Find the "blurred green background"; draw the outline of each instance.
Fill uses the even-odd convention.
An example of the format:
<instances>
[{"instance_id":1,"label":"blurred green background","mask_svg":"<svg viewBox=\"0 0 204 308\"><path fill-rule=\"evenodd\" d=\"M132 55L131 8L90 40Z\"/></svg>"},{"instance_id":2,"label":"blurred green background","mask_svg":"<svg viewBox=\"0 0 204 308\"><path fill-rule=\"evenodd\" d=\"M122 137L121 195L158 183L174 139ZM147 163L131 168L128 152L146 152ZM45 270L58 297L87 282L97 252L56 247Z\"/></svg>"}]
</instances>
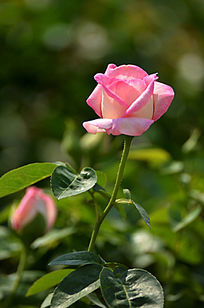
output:
<instances>
[{"instance_id":1,"label":"blurred green background","mask_svg":"<svg viewBox=\"0 0 204 308\"><path fill-rule=\"evenodd\" d=\"M152 221L152 231L148 229L140 220L134 209L126 209L126 221L115 211L104 224L99 237L97 249L104 258L124 263L131 267L135 266L146 268L158 278L164 287L166 296L166 307L203 307L204 297L204 257L204 225L203 221L204 187L203 131L204 121L204 56L204 2L200 0L156 0L96 0L0 0L0 174L28 163L59 160L68 161L78 170L87 165L104 172L107 181L106 188L111 191L121 148L122 138L102 135L92 136L86 134L81 122L97 118L94 111L86 104L86 100L97 83L92 79L95 73L104 72L108 63L138 65L149 73L158 72L160 81L173 86L175 93L175 98L167 113L143 135L134 139L133 145L122 186L131 190L136 202L141 203L148 212ZM51 270L46 266L52 257L68 251L86 249L89 237L94 221L94 212L89 203L86 195L59 202L59 213L55 230L60 231L68 227L74 228L64 240L58 239L44 246L35 248L36 258L30 261L29 270L45 272ZM0 256L3 261L2 280L5 286L5 275L15 271L18 258L18 244L6 226L12 199L22 198L23 192L1 200L2 208L0 219L2 224L1 239L11 244L3 246ZM26 289L22 287L22 294L19 290L19 307L38 307L43 297L23 304L21 296ZM44 181L41 186L48 187L48 181ZM0 292L2 299L8 290ZM30 278L28 285L36 279Z\"/></svg>"}]
</instances>

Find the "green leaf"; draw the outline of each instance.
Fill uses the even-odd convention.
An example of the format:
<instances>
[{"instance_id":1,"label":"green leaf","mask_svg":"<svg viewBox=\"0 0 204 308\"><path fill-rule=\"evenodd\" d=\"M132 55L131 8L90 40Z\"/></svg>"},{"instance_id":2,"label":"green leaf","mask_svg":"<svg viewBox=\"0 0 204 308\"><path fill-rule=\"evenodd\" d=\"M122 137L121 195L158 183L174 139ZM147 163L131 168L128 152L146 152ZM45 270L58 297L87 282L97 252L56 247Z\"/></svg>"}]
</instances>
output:
<instances>
[{"instance_id":1,"label":"green leaf","mask_svg":"<svg viewBox=\"0 0 204 308\"><path fill-rule=\"evenodd\" d=\"M132 200L132 203L136 208L141 216L144 220L148 227L151 228L150 219L145 209L140 205L136 203Z\"/></svg>"},{"instance_id":2,"label":"green leaf","mask_svg":"<svg viewBox=\"0 0 204 308\"><path fill-rule=\"evenodd\" d=\"M54 293L50 293L45 299L41 305L40 308L49 308L51 305L51 301Z\"/></svg>"},{"instance_id":3,"label":"green leaf","mask_svg":"<svg viewBox=\"0 0 204 308\"><path fill-rule=\"evenodd\" d=\"M197 145L199 139L201 135L201 133L196 127L192 132L188 140L184 143L182 147L182 151L185 153L188 153L195 149Z\"/></svg>"},{"instance_id":4,"label":"green leaf","mask_svg":"<svg viewBox=\"0 0 204 308\"><path fill-rule=\"evenodd\" d=\"M172 162L171 162L166 165L161 170L161 174L164 175L170 175L180 173L183 171L184 167L184 166L183 162L179 161L174 161Z\"/></svg>"},{"instance_id":5,"label":"green leaf","mask_svg":"<svg viewBox=\"0 0 204 308\"><path fill-rule=\"evenodd\" d=\"M116 203L123 204L131 204L135 206L138 211L140 215L144 220L147 225L147 226L151 228L150 219L145 209L140 205L134 202L131 198L131 194L129 190L128 189L124 189L123 192L125 196L128 199L123 198L119 199L116 200Z\"/></svg>"},{"instance_id":6,"label":"green leaf","mask_svg":"<svg viewBox=\"0 0 204 308\"><path fill-rule=\"evenodd\" d=\"M102 269L102 266L94 264L95 265L88 265L81 267L75 271L69 274L59 285L55 290L51 303L51 308L65 308L70 306L77 301L83 297L93 292L98 289L100 285L99 276Z\"/></svg>"},{"instance_id":7,"label":"green leaf","mask_svg":"<svg viewBox=\"0 0 204 308\"><path fill-rule=\"evenodd\" d=\"M129 154L128 158L132 160L136 160L145 161L156 166L159 166L166 162L170 160L171 158L170 154L166 151L160 148L146 148L148 149L143 149L131 150Z\"/></svg>"},{"instance_id":8,"label":"green leaf","mask_svg":"<svg viewBox=\"0 0 204 308\"><path fill-rule=\"evenodd\" d=\"M106 308L108 307L104 305L100 300L96 294L97 293L92 292L94 293L91 293L87 296L90 301L95 305L102 308Z\"/></svg>"},{"instance_id":9,"label":"green leaf","mask_svg":"<svg viewBox=\"0 0 204 308\"><path fill-rule=\"evenodd\" d=\"M72 270L70 269L61 269L49 273L43 276L34 282L27 292L26 296L30 296L46 290L60 283Z\"/></svg>"},{"instance_id":10,"label":"green leaf","mask_svg":"<svg viewBox=\"0 0 204 308\"><path fill-rule=\"evenodd\" d=\"M70 227L69 228L59 229L61 230L54 229L48 232L48 233L41 237L36 239L32 244L31 247L35 249L40 247L51 246L55 244L64 238L65 238L70 235L74 233L74 228Z\"/></svg>"},{"instance_id":11,"label":"green leaf","mask_svg":"<svg viewBox=\"0 0 204 308\"><path fill-rule=\"evenodd\" d=\"M80 174L74 174L64 166L58 166L54 171L51 178L51 184L53 192L55 196L58 200L61 199L72 196L80 194L90 189L91 188L96 184L97 180L97 176L95 171L91 168L87 167L82 170Z\"/></svg>"},{"instance_id":12,"label":"green leaf","mask_svg":"<svg viewBox=\"0 0 204 308\"><path fill-rule=\"evenodd\" d=\"M75 266L73 267L80 266L90 264L104 264L104 262L100 257L95 254L91 252L85 251L81 251L77 252L73 252L66 254L60 256L55 259L48 264L51 265L62 265Z\"/></svg>"},{"instance_id":13,"label":"green leaf","mask_svg":"<svg viewBox=\"0 0 204 308\"><path fill-rule=\"evenodd\" d=\"M55 168L56 168L57 164L53 163L33 163L10 171L2 176L0 179L0 197L4 197L5 196L16 192L37 182L50 176Z\"/></svg>"},{"instance_id":14,"label":"green leaf","mask_svg":"<svg viewBox=\"0 0 204 308\"><path fill-rule=\"evenodd\" d=\"M126 199L131 200L132 199L130 190L128 189L123 189L123 193Z\"/></svg>"},{"instance_id":15,"label":"green leaf","mask_svg":"<svg viewBox=\"0 0 204 308\"><path fill-rule=\"evenodd\" d=\"M179 222L178 223L174 225L173 230L175 232L176 232L184 228L195 220L200 214L202 210L201 206L196 207L194 210L193 210L185 217Z\"/></svg>"},{"instance_id":16,"label":"green leaf","mask_svg":"<svg viewBox=\"0 0 204 308\"><path fill-rule=\"evenodd\" d=\"M164 300L163 297L163 292L160 284L155 277L148 272L144 270L138 269L130 269L126 271L118 271L114 274L110 269L104 268L101 273L100 278L101 286L101 290L108 307L113 308L119 307L123 308L128 307L159 308L163 307Z\"/></svg>"},{"instance_id":17,"label":"green leaf","mask_svg":"<svg viewBox=\"0 0 204 308\"><path fill-rule=\"evenodd\" d=\"M201 191L195 190L191 190L190 193L190 197L194 200L203 205L204 205L204 193L199 192Z\"/></svg>"}]
</instances>

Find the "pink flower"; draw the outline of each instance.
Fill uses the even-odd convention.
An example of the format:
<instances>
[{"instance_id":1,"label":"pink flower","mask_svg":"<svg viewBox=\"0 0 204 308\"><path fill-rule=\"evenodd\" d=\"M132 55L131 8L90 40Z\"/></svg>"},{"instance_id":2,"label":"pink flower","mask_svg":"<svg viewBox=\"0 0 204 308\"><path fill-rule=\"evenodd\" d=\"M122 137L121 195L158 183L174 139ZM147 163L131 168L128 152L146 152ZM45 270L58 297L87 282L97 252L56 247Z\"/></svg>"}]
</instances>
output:
<instances>
[{"instance_id":1,"label":"pink flower","mask_svg":"<svg viewBox=\"0 0 204 308\"><path fill-rule=\"evenodd\" d=\"M166 112L174 96L174 92L171 87L162 83L155 81L158 79L157 74L148 75L144 70L137 66L133 65L122 65L118 67L113 64L109 64L104 74L100 73L96 74L94 77L98 84L87 100L88 105L92 107L100 119L89 121L83 123L84 128L90 133L95 134L98 132L107 132L108 134L117 135L123 134L133 136L138 136L142 134L157 120Z\"/></svg>"},{"instance_id":2,"label":"pink flower","mask_svg":"<svg viewBox=\"0 0 204 308\"><path fill-rule=\"evenodd\" d=\"M17 231L20 231L27 225L39 214L40 214L44 217L46 224L46 231L47 231L52 227L54 223L56 218L57 210L55 204L50 196L46 194L40 189L36 187L31 187L26 190L26 194L25 195L21 201L18 207L14 213L11 219L12 228Z\"/></svg>"}]
</instances>

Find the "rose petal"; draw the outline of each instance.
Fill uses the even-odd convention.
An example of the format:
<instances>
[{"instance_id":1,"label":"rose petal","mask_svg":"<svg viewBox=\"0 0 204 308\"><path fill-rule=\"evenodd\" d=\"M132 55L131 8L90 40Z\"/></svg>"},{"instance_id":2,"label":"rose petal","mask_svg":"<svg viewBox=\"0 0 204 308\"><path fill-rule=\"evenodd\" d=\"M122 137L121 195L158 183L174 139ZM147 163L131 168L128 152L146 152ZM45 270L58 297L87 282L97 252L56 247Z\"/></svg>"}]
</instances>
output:
<instances>
[{"instance_id":1,"label":"rose petal","mask_svg":"<svg viewBox=\"0 0 204 308\"><path fill-rule=\"evenodd\" d=\"M126 107L122 106L113 98L109 96L108 95L104 89L103 88L102 99L101 107L102 117L105 118L110 118L112 119L117 118L122 116L126 109Z\"/></svg>"},{"instance_id":2,"label":"rose petal","mask_svg":"<svg viewBox=\"0 0 204 308\"><path fill-rule=\"evenodd\" d=\"M137 66L133 65L121 65L121 66L109 69L107 73L106 71L106 75L110 77L116 77L117 79L121 79L121 80L130 78L133 79L133 78L142 79L146 76L148 75L144 70Z\"/></svg>"},{"instance_id":3,"label":"rose petal","mask_svg":"<svg viewBox=\"0 0 204 308\"><path fill-rule=\"evenodd\" d=\"M124 117L128 116L133 115L133 113L137 112L142 108L149 102L152 95L153 95L154 85L154 81L152 81L148 86L144 92L138 97L126 111L124 114Z\"/></svg>"},{"instance_id":4,"label":"rose petal","mask_svg":"<svg viewBox=\"0 0 204 308\"><path fill-rule=\"evenodd\" d=\"M135 79L129 79L125 80L126 84L127 82L128 84L136 89L138 93L138 96L146 89L147 85L144 80L140 79L139 79L133 78Z\"/></svg>"},{"instance_id":5,"label":"rose petal","mask_svg":"<svg viewBox=\"0 0 204 308\"><path fill-rule=\"evenodd\" d=\"M86 101L89 106L95 111L97 115L101 117L101 107L102 93L102 89L100 85L97 85L93 92L91 94ZM109 64L106 69L105 74L107 74L113 69L117 67L115 64Z\"/></svg>"},{"instance_id":6,"label":"rose petal","mask_svg":"<svg viewBox=\"0 0 204 308\"><path fill-rule=\"evenodd\" d=\"M145 132L154 121L149 119L137 118L118 118L116 119L98 119L86 122L83 123L83 125L88 132L94 134L98 132L105 132L109 134L115 135L119 135L123 134L133 136L139 136Z\"/></svg>"},{"instance_id":7,"label":"rose petal","mask_svg":"<svg viewBox=\"0 0 204 308\"><path fill-rule=\"evenodd\" d=\"M94 77L97 82L103 87L102 93L101 110L101 114L103 118L117 118L121 117L124 113L128 106L128 105L123 99L123 98L128 99L128 103L132 96L132 101L134 101L134 98L138 96L138 92L132 87L125 83L121 81L111 78L108 77L103 74L96 74ZM128 95L129 92L132 95ZM120 85L117 84L120 83Z\"/></svg>"},{"instance_id":8,"label":"rose petal","mask_svg":"<svg viewBox=\"0 0 204 308\"><path fill-rule=\"evenodd\" d=\"M102 89L101 85L97 85L89 97L88 97L87 101L86 101L89 106L95 111L97 115L101 117L102 116L101 111L101 107L102 93Z\"/></svg>"},{"instance_id":9,"label":"rose petal","mask_svg":"<svg viewBox=\"0 0 204 308\"><path fill-rule=\"evenodd\" d=\"M157 120L166 112L170 105L172 101L174 96L174 92L172 88L169 86L159 82L155 82L154 91L153 90L154 104L154 109L153 120L155 121Z\"/></svg>"},{"instance_id":10,"label":"rose petal","mask_svg":"<svg viewBox=\"0 0 204 308\"><path fill-rule=\"evenodd\" d=\"M41 198L45 201L46 212L47 218L47 230L51 229L51 228L53 225L56 219L57 214L57 210L54 202L52 198L48 195L46 195L42 192Z\"/></svg>"},{"instance_id":11,"label":"rose petal","mask_svg":"<svg viewBox=\"0 0 204 308\"><path fill-rule=\"evenodd\" d=\"M14 213L11 219L12 227L16 230L20 230L26 225L39 213L43 215L45 219L47 226L47 231L52 227L55 221L57 213L57 210L55 205L54 202L51 197L47 195L40 189L36 187L29 187L26 191L26 193L15 212Z\"/></svg>"},{"instance_id":12,"label":"rose petal","mask_svg":"<svg viewBox=\"0 0 204 308\"><path fill-rule=\"evenodd\" d=\"M113 92L123 100L126 104L126 108L130 106L140 95L140 92L133 86L128 83L121 80L115 80L110 86L110 90Z\"/></svg>"},{"instance_id":13,"label":"rose petal","mask_svg":"<svg viewBox=\"0 0 204 308\"><path fill-rule=\"evenodd\" d=\"M106 69L105 74L108 75L110 71L111 71L117 67L115 64L109 64Z\"/></svg>"},{"instance_id":14,"label":"rose petal","mask_svg":"<svg viewBox=\"0 0 204 308\"><path fill-rule=\"evenodd\" d=\"M35 215L36 212L34 207L33 206L34 202L35 204L35 190L37 190L33 187L29 188L28 188L25 195L21 201L20 205L19 206L14 213L11 219L12 225L15 230L17 230L19 229L27 223L27 221L31 220Z\"/></svg>"},{"instance_id":15,"label":"rose petal","mask_svg":"<svg viewBox=\"0 0 204 308\"><path fill-rule=\"evenodd\" d=\"M148 101L139 111L135 112L132 113L131 116L132 117L144 118L151 119L153 118L154 109L154 105L153 94Z\"/></svg>"},{"instance_id":16,"label":"rose petal","mask_svg":"<svg viewBox=\"0 0 204 308\"><path fill-rule=\"evenodd\" d=\"M123 134L133 136L139 136L145 132L150 126L154 121L149 119L139 118L120 118L118 119L114 119L113 121L112 128L108 131L113 135L118 135Z\"/></svg>"},{"instance_id":17,"label":"rose petal","mask_svg":"<svg viewBox=\"0 0 204 308\"><path fill-rule=\"evenodd\" d=\"M112 126L112 119L95 119L97 120L88 121L83 123L84 128L90 133L95 134L98 132L106 132L106 130L109 130Z\"/></svg>"},{"instance_id":18,"label":"rose petal","mask_svg":"<svg viewBox=\"0 0 204 308\"><path fill-rule=\"evenodd\" d=\"M157 74L148 75L144 70L137 66L133 65L122 65L118 67L114 64L109 64L104 74L96 74L95 79L99 84L95 89L91 96L88 98L87 102L102 119L84 122L83 125L87 131L94 134L98 132L105 132L109 134L117 135L124 134L134 136L138 136L145 132L153 122L159 118L164 112L166 112L173 98L174 93L171 87L157 82Z\"/></svg>"},{"instance_id":19,"label":"rose petal","mask_svg":"<svg viewBox=\"0 0 204 308\"><path fill-rule=\"evenodd\" d=\"M104 74L99 73L95 75L94 78L103 88L107 93L107 94L121 105L126 107L128 106L125 101L121 98L115 93L110 89L111 85L113 84L115 80L114 78L110 78L104 75Z\"/></svg>"},{"instance_id":20,"label":"rose petal","mask_svg":"<svg viewBox=\"0 0 204 308\"><path fill-rule=\"evenodd\" d=\"M126 81L119 80L115 78L110 78L103 74L98 74L94 75L95 80L101 85L108 95L108 96L112 98L116 101L121 105L127 108L128 107L140 96L140 92L136 89L135 85L137 84L137 87L141 89L138 90L145 90L146 86L145 82L137 79L125 82ZM132 82L133 86L131 84Z\"/></svg>"}]
</instances>

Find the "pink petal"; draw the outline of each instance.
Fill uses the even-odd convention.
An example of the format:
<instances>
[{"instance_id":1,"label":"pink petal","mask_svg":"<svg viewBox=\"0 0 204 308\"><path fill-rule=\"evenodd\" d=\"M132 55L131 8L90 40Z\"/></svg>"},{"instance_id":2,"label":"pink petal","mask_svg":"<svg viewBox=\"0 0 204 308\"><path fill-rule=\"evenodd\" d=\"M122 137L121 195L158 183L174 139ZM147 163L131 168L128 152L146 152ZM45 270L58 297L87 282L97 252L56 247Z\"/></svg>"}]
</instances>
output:
<instances>
[{"instance_id":1,"label":"pink petal","mask_svg":"<svg viewBox=\"0 0 204 308\"><path fill-rule=\"evenodd\" d=\"M147 76L143 79L147 86L148 85L153 81L156 81L158 79L158 75L157 77L158 73L153 73L155 74L151 74Z\"/></svg>"},{"instance_id":2,"label":"pink petal","mask_svg":"<svg viewBox=\"0 0 204 308\"><path fill-rule=\"evenodd\" d=\"M86 122L83 123L83 125L88 132L94 134L98 132L105 132L109 134L115 135L119 135L123 134L133 136L138 136L145 132L154 121L152 120L140 118L118 118L116 119L98 119Z\"/></svg>"},{"instance_id":3,"label":"pink petal","mask_svg":"<svg viewBox=\"0 0 204 308\"><path fill-rule=\"evenodd\" d=\"M18 207L13 215L11 220L12 226L15 230L20 230L31 221L32 221L35 216L39 213L41 213L44 217L47 224L47 231L53 225L56 218L56 216L57 212L56 207L51 197L47 195L40 189L36 187L31 187L26 190L26 194L25 195L21 201Z\"/></svg>"},{"instance_id":4,"label":"pink petal","mask_svg":"<svg viewBox=\"0 0 204 308\"><path fill-rule=\"evenodd\" d=\"M120 118L118 119L114 119L113 122L112 128L110 129L110 133L113 135L119 135L121 134L133 136L139 136L145 132L150 126L154 121L149 119L139 118Z\"/></svg>"},{"instance_id":5,"label":"pink petal","mask_svg":"<svg viewBox=\"0 0 204 308\"><path fill-rule=\"evenodd\" d=\"M101 108L101 113L103 118L118 118L122 116L130 103L131 102L138 96L138 92L132 87L122 81L117 80L114 78L110 78L106 76L103 74L96 74L94 77L97 82L103 87L102 95ZM124 99L128 99L126 103ZM132 99L131 101L129 100Z\"/></svg>"},{"instance_id":6,"label":"pink petal","mask_svg":"<svg viewBox=\"0 0 204 308\"><path fill-rule=\"evenodd\" d=\"M143 79L139 79L133 78L135 79L131 79L125 80L126 84L127 82L128 84L136 89L139 95L138 96L146 89L147 85Z\"/></svg>"},{"instance_id":7,"label":"pink petal","mask_svg":"<svg viewBox=\"0 0 204 308\"><path fill-rule=\"evenodd\" d=\"M95 111L97 115L101 117L102 116L101 113L101 107L102 93L102 89L101 85L97 85L91 94L88 98L86 102L87 102L88 105Z\"/></svg>"},{"instance_id":8,"label":"pink petal","mask_svg":"<svg viewBox=\"0 0 204 308\"><path fill-rule=\"evenodd\" d=\"M97 120L88 121L83 123L84 128L90 133L95 134L98 132L106 132L106 130L109 130L112 126L112 119L95 119Z\"/></svg>"},{"instance_id":9,"label":"pink petal","mask_svg":"<svg viewBox=\"0 0 204 308\"><path fill-rule=\"evenodd\" d=\"M127 108L133 103L140 94L137 90L136 88L121 80L119 80L115 78L110 78L106 76L103 74L96 74L94 78L103 88L104 89L102 97L101 108L102 116L105 118L118 118L122 116ZM142 82L145 84L143 81Z\"/></svg>"},{"instance_id":10,"label":"pink petal","mask_svg":"<svg viewBox=\"0 0 204 308\"><path fill-rule=\"evenodd\" d=\"M142 118L151 119L153 118L154 107L153 94L148 101L142 108L137 111L132 113L131 116L132 117Z\"/></svg>"},{"instance_id":11,"label":"pink petal","mask_svg":"<svg viewBox=\"0 0 204 308\"><path fill-rule=\"evenodd\" d=\"M120 79L125 79L129 78L134 79L132 78L142 79L146 76L148 75L144 70L137 66L133 65L122 65L120 66L115 68L109 69L106 73L106 75L110 77L114 77Z\"/></svg>"},{"instance_id":12,"label":"pink petal","mask_svg":"<svg viewBox=\"0 0 204 308\"><path fill-rule=\"evenodd\" d=\"M107 68L106 69L105 74L108 75L109 73L110 72L117 67L115 64L108 64Z\"/></svg>"},{"instance_id":13,"label":"pink petal","mask_svg":"<svg viewBox=\"0 0 204 308\"><path fill-rule=\"evenodd\" d=\"M47 224L47 231L53 226L56 219L57 214L57 210L55 204L53 200L50 196L43 193L41 196L41 197L45 202L46 211L47 217L46 216Z\"/></svg>"},{"instance_id":14,"label":"pink petal","mask_svg":"<svg viewBox=\"0 0 204 308\"><path fill-rule=\"evenodd\" d=\"M126 107L122 106L113 98L109 96L108 95L104 89L103 90L101 107L102 115L103 118L109 118L111 119L121 117L124 113L126 109Z\"/></svg>"},{"instance_id":15,"label":"pink petal","mask_svg":"<svg viewBox=\"0 0 204 308\"><path fill-rule=\"evenodd\" d=\"M149 102L152 95L153 95L154 85L154 81L152 81L148 86L144 92L138 97L126 111L124 114L125 118L127 116L134 115L132 114L138 111L142 108Z\"/></svg>"},{"instance_id":16,"label":"pink petal","mask_svg":"<svg viewBox=\"0 0 204 308\"><path fill-rule=\"evenodd\" d=\"M153 120L155 121L157 120L166 112L170 105L172 101L174 96L174 92L172 88L169 86L159 82L155 82L154 90L153 94L154 100L154 109Z\"/></svg>"},{"instance_id":17,"label":"pink petal","mask_svg":"<svg viewBox=\"0 0 204 308\"><path fill-rule=\"evenodd\" d=\"M116 101L123 106L127 106L126 102L110 89L111 84L116 80L114 78L110 78L103 74L99 73L95 75L94 78L103 88L111 98L112 98Z\"/></svg>"},{"instance_id":18,"label":"pink petal","mask_svg":"<svg viewBox=\"0 0 204 308\"><path fill-rule=\"evenodd\" d=\"M36 210L34 205L35 203L35 196L39 189L34 187L31 187L26 190L26 193L20 203L18 207L14 213L11 219L11 221L13 229L18 230L22 229L24 225L26 225L36 214Z\"/></svg>"},{"instance_id":19,"label":"pink petal","mask_svg":"<svg viewBox=\"0 0 204 308\"><path fill-rule=\"evenodd\" d=\"M128 107L140 96L140 92L133 86L121 80L115 80L110 86L110 90L116 94L119 97L126 103L126 107Z\"/></svg>"}]
</instances>

